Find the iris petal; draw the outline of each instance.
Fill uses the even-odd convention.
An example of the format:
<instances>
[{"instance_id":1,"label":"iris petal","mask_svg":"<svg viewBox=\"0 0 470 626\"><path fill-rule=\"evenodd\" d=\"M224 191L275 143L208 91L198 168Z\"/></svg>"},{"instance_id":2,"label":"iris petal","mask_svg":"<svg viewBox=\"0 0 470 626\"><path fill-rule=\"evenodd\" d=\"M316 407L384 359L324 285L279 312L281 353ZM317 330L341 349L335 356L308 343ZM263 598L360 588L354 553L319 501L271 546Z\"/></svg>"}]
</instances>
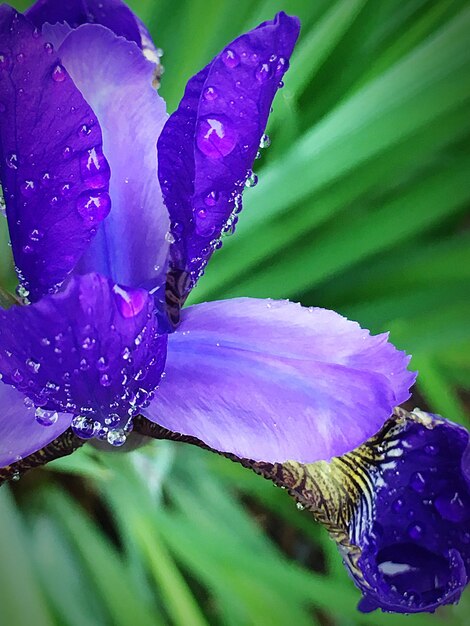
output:
<instances>
[{"instance_id":1,"label":"iris petal","mask_svg":"<svg viewBox=\"0 0 470 626\"><path fill-rule=\"evenodd\" d=\"M63 62L74 81L95 111L103 131L103 149L111 169L110 192L113 210L100 228L94 241L83 257L80 267L81 272L98 271L117 282L136 287L141 286L151 290L165 282L166 267L169 245L165 237L169 227L168 213L164 206L157 174L157 162L156 141L167 118L165 103L152 86L153 66L133 43L117 36L101 25L84 25L71 32L64 41L59 50ZM101 163L101 154L91 153L85 165L85 173L92 182Z\"/></svg>"},{"instance_id":2,"label":"iris petal","mask_svg":"<svg viewBox=\"0 0 470 626\"><path fill-rule=\"evenodd\" d=\"M4 4L0 9L0 47L3 60L0 71L0 173L5 199L13 252L21 281L33 300L55 289L73 268L94 235L98 226L110 211L110 199L108 193L109 169L103 156L101 129L94 113L77 88L52 47L23 16ZM82 177L82 163L91 152L99 154L102 161L101 170L91 185L87 178Z\"/></svg>"},{"instance_id":3,"label":"iris petal","mask_svg":"<svg viewBox=\"0 0 470 626\"><path fill-rule=\"evenodd\" d=\"M21 459L38 450L52 441L59 436L69 427L72 416L64 414L57 415L57 420L50 423L47 427L36 421L34 408L26 408L24 395L11 386L0 382L0 467L4 467Z\"/></svg>"},{"instance_id":4,"label":"iris petal","mask_svg":"<svg viewBox=\"0 0 470 626\"><path fill-rule=\"evenodd\" d=\"M246 298L198 305L184 310L181 325L169 338L166 374L151 404L143 413L147 418L172 431L196 437L214 449L253 459L275 462L293 459L303 462L311 462L344 453L374 434L390 416L395 405L409 397L409 388L416 377L406 369L409 359L386 341L383 336L373 337L358 325L331 311L304 308L293 303L265 301Z\"/></svg>"},{"instance_id":5,"label":"iris petal","mask_svg":"<svg viewBox=\"0 0 470 626\"><path fill-rule=\"evenodd\" d=\"M152 299L147 292L118 286L100 275L91 274L72 278L63 292L42 298L37 304L24 307L14 307L0 313L0 369L5 383L12 385L29 397L38 408L91 416L102 424L113 415L114 426L126 423L133 411L145 402L158 383L165 362L166 336L158 336Z\"/></svg>"},{"instance_id":6,"label":"iris petal","mask_svg":"<svg viewBox=\"0 0 470 626\"><path fill-rule=\"evenodd\" d=\"M470 580L470 485L467 462L470 454L469 433L464 428L435 415L428 414L416 409L410 414L399 408L378 434L356 449L327 463L321 462L305 465L290 462L283 464L257 463L244 459L243 464L283 487L303 506L311 510L318 521L324 524L335 541L354 581L364 595L358 606L364 612L380 609L400 613L431 612L442 605L458 602L464 588Z\"/></svg>"},{"instance_id":7,"label":"iris petal","mask_svg":"<svg viewBox=\"0 0 470 626\"><path fill-rule=\"evenodd\" d=\"M264 132L272 102L285 71L299 32L299 20L280 12L273 21L266 22L235 40L213 59L210 64L190 80L177 111L170 116L159 139L159 176L165 200L172 222L172 268L184 293L176 295L183 300L199 276L230 216L241 208L241 194ZM170 313L177 322L178 308L178 303ZM180 281L181 274L187 275L188 281Z\"/></svg>"},{"instance_id":8,"label":"iris petal","mask_svg":"<svg viewBox=\"0 0 470 626\"><path fill-rule=\"evenodd\" d=\"M36 27L41 28L45 23L54 24L60 22L67 22L73 29L85 23L95 23L105 26L117 35L134 42L142 48L151 43L151 38L146 28L140 20L125 3L120 0L37 0L26 12L27 17L33 22Z\"/></svg>"}]
</instances>

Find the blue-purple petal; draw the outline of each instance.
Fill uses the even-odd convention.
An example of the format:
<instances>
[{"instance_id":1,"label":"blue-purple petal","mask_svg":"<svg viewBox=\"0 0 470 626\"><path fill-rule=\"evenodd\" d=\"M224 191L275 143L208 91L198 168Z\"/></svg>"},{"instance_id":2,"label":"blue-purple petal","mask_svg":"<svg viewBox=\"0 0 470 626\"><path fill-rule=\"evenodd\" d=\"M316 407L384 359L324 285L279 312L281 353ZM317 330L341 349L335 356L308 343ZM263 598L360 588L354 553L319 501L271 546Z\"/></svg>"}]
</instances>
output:
<instances>
[{"instance_id":1,"label":"blue-purple petal","mask_svg":"<svg viewBox=\"0 0 470 626\"><path fill-rule=\"evenodd\" d=\"M0 467L4 467L19 460L35 452L52 441L63 433L70 426L71 415L59 414L46 426L42 425L36 420L34 408L25 404L25 396L13 387L0 382Z\"/></svg>"},{"instance_id":2,"label":"blue-purple petal","mask_svg":"<svg viewBox=\"0 0 470 626\"><path fill-rule=\"evenodd\" d=\"M116 34L136 43L140 48L144 47L143 38L147 46L151 41L150 35L141 21L122 0L37 0L26 12L27 17L33 22L35 26L41 29L45 23L54 24L61 22L65 22L73 28L89 23L100 24L106 27Z\"/></svg>"},{"instance_id":3,"label":"blue-purple petal","mask_svg":"<svg viewBox=\"0 0 470 626\"><path fill-rule=\"evenodd\" d=\"M290 460L308 463L342 454L358 445L378 431L398 403L408 398L415 376L407 370L408 358L381 337L371 337L367 330L331 311L304 308L294 303L255 300L246 298L202 304L184 310L181 325L169 338L166 372L153 401L144 413L147 418L172 431L196 437L217 450L256 460L279 462Z\"/></svg>"},{"instance_id":4,"label":"blue-purple petal","mask_svg":"<svg viewBox=\"0 0 470 626\"><path fill-rule=\"evenodd\" d=\"M4 193L13 252L20 279L32 300L54 290L73 268L93 237L99 224L110 211L110 199L108 194L109 168L103 164L100 175L92 184L82 175L83 165L91 152L96 153L106 163L102 153L102 138L99 124L93 111L74 84L53 48L27 20L4 4L0 9L0 59L0 175Z\"/></svg>"},{"instance_id":5,"label":"blue-purple petal","mask_svg":"<svg viewBox=\"0 0 470 626\"><path fill-rule=\"evenodd\" d=\"M126 41L101 25L84 25L71 32L65 39L59 50L62 61L78 88L93 108L99 120L103 135L103 150L111 170L110 189L112 211L99 229L96 237L82 259L79 268L82 273L96 271L111 278L116 282L135 287L142 286L150 290L165 282L169 244L165 237L169 227L168 213L164 205L157 175L156 141L167 118L165 103L152 86L154 67L143 55L133 42ZM102 164L101 154L92 153L86 164L84 173L92 184Z\"/></svg>"},{"instance_id":6,"label":"blue-purple petal","mask_svg":"<svg viewBox=\"0 0 470 626\"><path fill-rule=\"evenodd\" d=\"M172 221L172 265L175 271L186 271L195 282L232 214L241 208L241 193L259 147L260 141L265 129L272 101L289 63L289 59L299 33L299 20L280 12L273 21L266 22L232 42L201 71L190 80L177 111L170 116L159 139L159 176L165 201Z\"/></svg>"},{"instance_id":7,"label":"blue-purple petal","mask_svg":"<svg viewBox=\"0 0 470 626\"><path fill-rule=\"evenodd\" d=\"M408 420L391 435L384 447L386 458L378 478L374 477L375 488L373 513L370 519L361 519L359 511L349 533L361 550L356 570L351 571L356 583L364 594L360 607L364 612L380 608L386 611L409 613L435 610L438 606L456 602L470 579L470 485L466 465L470 453L469 434L464 428L437 416L414 411L421 421Z\"/></svg>"},{"instance_id":8,"label":"blue-purple petal","mask_svg":"<svg viewBox=\"0 0 470 626\"><path fill-rule=\"evenodd\" d=\"M111 419L113 426L123 425L148 398L158 383L164 366L166 350L166 337L158 334L157 324L153 311L153 299L145 290L124 288L97 274L71 278L64 291L42 298L38 303L23 307L13 307L6 311L0 311L0 369L4 383L12 385L31 399L36 407L91 417L102 424Z\"/></svg>"}]
</instances>

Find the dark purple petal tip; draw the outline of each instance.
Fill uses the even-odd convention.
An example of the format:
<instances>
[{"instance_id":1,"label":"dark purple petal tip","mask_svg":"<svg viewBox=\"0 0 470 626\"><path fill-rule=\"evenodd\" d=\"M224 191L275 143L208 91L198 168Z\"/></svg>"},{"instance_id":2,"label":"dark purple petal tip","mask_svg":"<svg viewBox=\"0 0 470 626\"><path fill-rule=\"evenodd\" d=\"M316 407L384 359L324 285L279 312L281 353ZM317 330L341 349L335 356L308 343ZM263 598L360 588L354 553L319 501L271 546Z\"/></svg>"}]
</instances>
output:
<instances>
[{"instance_id":1,"label":"dark purple petal tip","mask_svg":"<svg viewBox=\"0 0 470 626\"><path fill-rule=\"evenodd\" d=\"M41 28L45 23L54 24L61 22L65 22L73 28L88 23L100 24L108 28L116 34L136 43L141 48L146 44L151 42L150 36L139 19L123 1L116 0L38 0L26 12L27 17L36 27Z\"/></svg>"},{"instance_id":2,"label":"dark purple petal tip","mask_svg":"<svg viewBox=\"0 0 470 626\"><path fill-rule=\"evenodd\" d=\"M299 20L280 12L273 21L268 21L233 41L202 70L189 81L183 98L176 112L170 116L159 139L159 176L165 201L172 221L173 265L174 269L188 271L194 284L219 240L222 230L233 226L237 214L241 209L241 196L264 132L273 99L289 66L289 60L300 30Z\"/></svg>"},{"instance_id":3,"label":"dark purple petal tip","mask_svg":"<svg viewBox=\"0 0 470 626\"><path fill-rule=\"evenodd\" d=\"M386 457L379 480L375 480L375 493L373 501L373 512L365 527L359 528L361 521L359 514L349 533L361 550L356 570L352 570L354 580L364 594L358 608L366 612L379 608L385 611L408 613L433 611L440 606L457 602L470 579L470 484L467 464L470 452L469 433L462 427L436 416L414 411L421 421L407 421L387 442Z\"/></svg>"},{"instance_id":4,"label":"dark purple petal tip","mask_svg":"<svg viewBox=\"0 0 470 626\"><path fill-rule=\"evenodd\" d=\"M54 290L73 268L93 237L100 222L106 217L110 210L109 185L110 170L102 151L101 129L94 113L77 88L52 47L25 17L3 4L0 9L0 174L6 205L12 247L20 281L32 300Z\"/></svg>"},{"instance_id":5,"label":"dark purple petal tip","mask_svg":"<svg viewBox=\"0 0 470 626\"><path fill-rule=\"evenodd\" d=\"M123 288L96 273L70 279L64 291L41 299L38 303L22 307L18 306L0 312L0 370L4 382L15 387L31 400L35 407L38 421L49 417L49 413L58 411L74 415L78 425L91 426L91 435L96 434L97 428L114 429L126 425L135 412L149 400L160 379L166 355L166 337L159 335L153 309L153 298L145 290Z\"/></svg>"}]
</instances>

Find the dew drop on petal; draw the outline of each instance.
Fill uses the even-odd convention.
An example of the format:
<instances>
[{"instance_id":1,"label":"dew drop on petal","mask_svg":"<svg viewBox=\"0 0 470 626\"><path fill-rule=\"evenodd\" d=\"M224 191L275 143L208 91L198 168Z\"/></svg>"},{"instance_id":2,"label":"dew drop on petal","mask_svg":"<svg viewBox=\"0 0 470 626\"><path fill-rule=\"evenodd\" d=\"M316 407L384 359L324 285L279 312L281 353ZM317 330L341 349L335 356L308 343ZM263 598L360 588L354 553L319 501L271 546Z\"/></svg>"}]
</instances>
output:
<instances>
[{"instance_id":1,"label":"dew drop on petal","mask_svg":"<svg viewBox=\"0 0 470 626\"><path fill-rule=\"evenodd\" d=\"M0 51L0 71L4 70L8 70L10 66L10 59L9 55L5 52Z\"/></svg>"},{"instance_id":2,"label":"dew drop on petal","mask_svg":"<svg viewBox=\"0 0 470 626\"><path fill-rule=\"evenodd\" d=\"M100 221L106 217L110 211L111 205L110 197L107 192L99 191L88 191L82 193L77 200L77 210L81 216L91 222L96 221Z\"/></svg>"},{"instance_id":3,"label":"dew drop on petal","mask_svg":"<svg viewBox=\"0 0 470 626\"><path fill-rule=\"evenodd\" d=\"M273 71L272 70L272 66L268 63L263 63L259 65L255 71L255 76L257 81L261 83L267 82L272 76Z\"/></svg>"},{"instance_id":4,"label":"dew drop on petal","mask_svg":"<svg viewBox=\"0 0 470 626\"><path fill-rule=\"evenodd\" d=\"M125 318L132 318L139 314L143 309L147 302L147 294L144 290L140 289L124 288L116 284L113 288L113 294L116 305L121 315Z\"/></svg>"},{"instance_id":5,"label":"dew drop on petal","mask_svg":"<svg viewBox=\"0 0 470 626\"><path fill-rule=\"evenodd\" d=\"M18 157L16 153L10 153L6 158L6 165L11 169L17 170L19 165L18 161Z\"/></svg>"},{"instance_id":6,"label":"dew drop on petal","mask_svg":"<svg viewBox=\"0 0 470 626\"><path fill-rule=\"evenodd\" d=\"M213 116L201 120L199 123L196 137L198 149L211 159L219 159L224 157L231 153L237 144L238 136L236 131L229 120L222 116L219 117Z\"/></svg>"},{"instance_id":7,"label":"dew drop on petal","mask_svg":"<svg viewBox=\"0 0 470 626\"><path fill-rule=\"evenodd\" d=\"M65 69L62 65L58 64L56 65L55 65L52 71L51 76L54 81L58 83L62 82L66 79L67 75L67 73Z\"/></svg>"},{"instance_id":8,"label":"dew drop on petal","mask_svg":"<svg viewBox=\"0 0 470 626\"><path fill-rule=\"evenodd\" d=\"M109 166L100 148L94 147L87 150L81 155L80 162L80 169L82 180L86 182L87 186L96 189L103 188L108 180Z\"/></svg>"},{"instance_id":9,"label":"dew drop on petal","mask_svg":"<svg viewBox=\"0 0 470 626\"><path fill-rule=\"evenodd\" d=\"M213 101L218 98L218 93L215 87L209 86L204 90L203 97L208 101Z\"/></svg>"},{"instance_id":10,"label":"dew drop on petal","mask_svg":"<svg viewBox=\"0 0 470 626\"><path fill-rule=\"evenodd\" d=\"M222 60L226 67L232 69L238 66L240 62L240 58L238 54L234 50L227 48L222 54Z\"/></svg>"},{"instance_id":11,"label":"dew drop on petal","mask_svg":"<svg viewBox=\"0 0 470 626\"><path fill-rule=\"evenodd\" d=\"M465 521L470 520L470 498L466 493L461 494L456 488L447 488L440 493L434 500L434 505L441 517L446 520L451 522L458 523Z\"/></svg>"},{"instance_id":12,"label":"dew drop on petal","mask_svg":"<svg viewBox=\"0 0 470 626\"><path fill-rule=\"evenodd\" d=\"M423 525L418 523L413 523L415 524L411 524L408 528L408 535L411 539L416 540L417 540L421 539L424 533L424 527Z\"/></svg>"},{"instance_id":13,"label":"dew drop on petal","mask_svg":"<svg viewBox=\"0 0 470 626\"><path fill-rule=\"evenodd\" d=\"M54 425L57 421L59 416L57 412L53 411L45 410L41 408L37 408L35 412L35 416L36 422L43 426L47 427Z\"/></svg>"},{"instance_id":14,"label":"dew drop on petal","mask_svg":"<svg viewBox=\"0 0 470 626\"><path fill-rule=\"evenodd\" d=\"M74 433L80 438L84 439L88 439L92 438L96 435L100 428L100 424L94 420L90 417L84 416L75 416L71 422L71 427Z\"/></svg>"},{"instance_id":15,"label":"dew drop on petal","mask_svg":"<svg viewBox=\"0 0 470 626\"><path fill-rule=\"evenodd\" d=\"M126 432L122 429L115 429L113 430L109 430L107 434L107 440L110 445L117 447L122 446L126 441L127 437Z\"/></svg>"}]
</instances>

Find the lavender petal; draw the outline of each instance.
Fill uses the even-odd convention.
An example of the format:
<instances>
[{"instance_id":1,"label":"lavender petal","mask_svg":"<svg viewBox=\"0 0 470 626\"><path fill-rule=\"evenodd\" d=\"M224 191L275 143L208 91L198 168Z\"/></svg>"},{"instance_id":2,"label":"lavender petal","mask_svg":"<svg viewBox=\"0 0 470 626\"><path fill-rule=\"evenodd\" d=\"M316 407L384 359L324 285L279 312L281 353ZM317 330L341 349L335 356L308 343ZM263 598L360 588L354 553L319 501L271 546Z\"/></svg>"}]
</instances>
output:
<instances>
[{"instance_id":1,"label":"lavender petal","mask_svg":"<svg viewBox=\"0 0 470 626\"><path fill-rule=\"evenodd\" d=\"M143 413L149 419L172 431L195 437L217 450L256 460L282 462L289 459L307 463L341 454L353 448L374 434L390 416L396 404L408 398L415 376L406 369L409 359L387 342L383 336L371 337L367 330L331 311L304 308L293 303L255 300L246 298L202 304L184 310L181 325L169 338L166 374L151 404Z\"/></svg>"},{"instance_id":2,"label":"lavender petal","mask_svg":"<svg viewBox=\"0 0 470 626\"><path fill-rule=\"evenodd\" d=\"M167 118L164 101L152 87L153 65L145 59L135 44L118 37L100 25L84 25L71 32L58 50L63 62L75 83L96 112L102 128L104 151L111 170L110 189L112 211L100 228L95 239L83 257L78 269L83 273L97 271L118 283L151 290L165 282L169 244L165 237L169 227L168 213L164 206L157 174L157 155L155 143ZM92 183L101 164L101 155L92 154L84 166L84 174Z\"/></svg>"}]
</instances>

